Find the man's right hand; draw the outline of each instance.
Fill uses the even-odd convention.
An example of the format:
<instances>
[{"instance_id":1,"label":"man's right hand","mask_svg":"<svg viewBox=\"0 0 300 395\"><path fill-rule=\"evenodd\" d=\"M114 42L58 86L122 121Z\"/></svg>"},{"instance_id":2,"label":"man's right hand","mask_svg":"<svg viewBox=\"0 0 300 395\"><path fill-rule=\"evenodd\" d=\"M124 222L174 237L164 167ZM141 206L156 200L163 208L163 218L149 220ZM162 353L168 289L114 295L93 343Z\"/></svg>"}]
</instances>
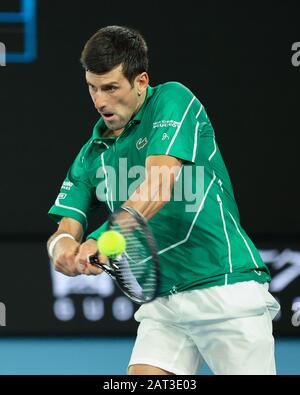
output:
<instances>
[{"instance_id":1,"label":"man's right hand","mask_svg":"<svg viewBox=\"0 0 300 395\"><path fill-rule=\"evenodd\" d=\"M53 262L55 270L69 276L74 276L82 274L79 270L77 262L75 262L75 257L79 250L80 244L76 241L69 238L63 238L58 241L54 249L53 258Z\"/></svg>"}]
</instances>

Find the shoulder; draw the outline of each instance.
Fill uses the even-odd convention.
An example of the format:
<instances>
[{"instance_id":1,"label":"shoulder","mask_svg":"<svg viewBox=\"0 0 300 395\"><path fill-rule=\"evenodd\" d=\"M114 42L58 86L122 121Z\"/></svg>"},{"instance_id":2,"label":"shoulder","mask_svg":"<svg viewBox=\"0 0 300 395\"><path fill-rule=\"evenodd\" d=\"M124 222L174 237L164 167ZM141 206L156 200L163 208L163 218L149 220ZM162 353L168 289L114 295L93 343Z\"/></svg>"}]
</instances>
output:
<instances>
[{"instance_id":1,"label":"shoulder","mask_svg":"<svg viewBox=\"0 0 300 395\"><path fill-rule=\"evenodd\" d=\"M169 110L176 109L180 111L184 110L192 104L199 106L199 101L191 90L180 82L172 81L159 85L153 89L155 89L154 100L152 101L152 105L156 112L160 108L165 108Z\"/></svg>"},{"instance_id":2,"label":"shoulder","mask_svg":"<svg viewBox=\"0 0 300 395\"><path fill-rule=\"evenodd\" d=\"M176 94L181 94L189 96L192 96L193 94L190 89L186 87L186 86L179 82L174 81L170 81L162 84L158 86L158 91L157 93L161 96L171 95Z\"/></svg>"},{"instance_id":3,"label":"shoulder","mask_svg":"<svg viewBox=\"0 0 300 395\"><path fill-rule=\"evenodd\" d=\"M92 136L80 149L75 159L75 162L78 163L83 163L83 162L90 147L93 141L93 140Z\"/></svg>"},{"instance_id":4,"label":"shoulder","mask_svg":"<svg viewBox=\"0 0 300 395\"><path fill-rule=\"evenodd\" d=\"M192 91L184 85L182 83L174 81L170 81L160 85L154 88L155 90L155 99L153 100L153 104L158 105L165 105L169 107L170 105L174 105L178 106L185 105L191 101L195 97Z\"/></svg>"}]
</instances>

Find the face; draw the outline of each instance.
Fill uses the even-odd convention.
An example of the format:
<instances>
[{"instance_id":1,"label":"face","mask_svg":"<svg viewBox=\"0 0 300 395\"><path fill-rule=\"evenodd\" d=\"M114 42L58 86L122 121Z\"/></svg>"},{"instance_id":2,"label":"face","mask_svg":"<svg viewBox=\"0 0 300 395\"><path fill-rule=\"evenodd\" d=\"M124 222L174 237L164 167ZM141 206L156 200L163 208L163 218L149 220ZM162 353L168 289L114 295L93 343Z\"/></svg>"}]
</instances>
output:
<instances>
[{"instance_id":1,"label":"face","mask_svg":"<svg viewBox=\"0 0 300 395\"><path fill-rule=\"evenodd\" d=\"M144 101L148 84L148 76L146 72L142 73L136 77L132 86L123 74L122 71L122 65L120 65L107 73L103 74L95 74L88 71L86 73L86 79L91 97L95 107L102 117L108 129L115 131L123 128L140 108Z\"/></svg>"}]
</instances>

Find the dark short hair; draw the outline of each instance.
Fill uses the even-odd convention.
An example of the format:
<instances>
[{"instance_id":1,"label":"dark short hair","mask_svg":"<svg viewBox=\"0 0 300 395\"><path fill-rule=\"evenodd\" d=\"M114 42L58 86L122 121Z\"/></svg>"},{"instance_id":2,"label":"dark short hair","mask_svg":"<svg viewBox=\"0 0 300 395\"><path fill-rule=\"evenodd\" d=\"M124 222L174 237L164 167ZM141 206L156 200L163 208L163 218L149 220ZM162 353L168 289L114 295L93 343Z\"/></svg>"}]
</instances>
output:
<instances>
[{"instance_id":1,"label":"dark short hair","mask_svg":"<svg viewBox=\"0 0 300 395\"><path fill-rule=\"evenodd\" d=\"M80 60L82 65L86 70L96 74L100 74L107 73L122 63L123 68L123 74L131 84L135 77L144 71L148 72L148 50L146 42L140 33L134 29L122 26L108 26L98 30L86 43L82 52Z\"/></svg>"}]
</instances>

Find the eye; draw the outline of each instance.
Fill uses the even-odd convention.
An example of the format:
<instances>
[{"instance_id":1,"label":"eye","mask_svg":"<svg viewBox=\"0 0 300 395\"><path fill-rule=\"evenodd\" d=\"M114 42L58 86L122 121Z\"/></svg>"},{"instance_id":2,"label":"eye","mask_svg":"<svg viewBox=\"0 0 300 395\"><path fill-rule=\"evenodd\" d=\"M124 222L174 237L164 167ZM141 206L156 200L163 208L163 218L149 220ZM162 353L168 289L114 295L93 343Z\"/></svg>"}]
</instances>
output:
<instances>
[{"instance_id":1,"label":"eye","mask_svg":"<svg viewBox=\"0 0 300 395\"><path fill-rule=\"evenodd\" d=\"M90 84L88 84L89 90L92 92L96 92L97 88L96 90L96 87Z\"/></svg>"},{"instance_id":2,"label":"eye","mask_svg":"<svg viewBox=\"0 0 300 395\"><path fill-rule=\"evenodd\" d=\"M115 86L107 86L104 90L110 93L111 93L115 92L118 88Z\"/></svg>"}]
</instances>

